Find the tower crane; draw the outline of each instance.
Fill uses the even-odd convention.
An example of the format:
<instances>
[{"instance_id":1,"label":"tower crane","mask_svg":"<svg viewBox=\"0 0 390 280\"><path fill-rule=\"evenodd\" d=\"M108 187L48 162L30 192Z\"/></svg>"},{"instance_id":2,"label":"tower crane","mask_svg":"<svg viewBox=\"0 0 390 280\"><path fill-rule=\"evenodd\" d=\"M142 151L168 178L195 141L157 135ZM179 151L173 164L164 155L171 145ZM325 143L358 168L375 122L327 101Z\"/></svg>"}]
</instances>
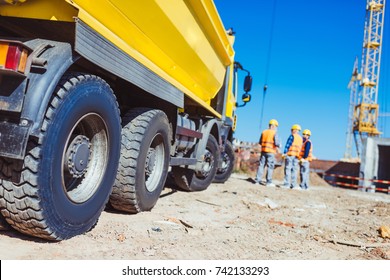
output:
<instances>
[{"instance_id":1,"label":"tower crane","mask_svg":"<svg viewBox=\"0 0 390 280\"><path fill-rule=\"evenodd\" d=\"M358 71L358 64L356 59L354 66L351 80L349 84L350 92L350 98L349 121L347 135L346 151L344 157L349 161L352 157L352 137L355 140L356 152L357 157L360 158L362 147L362 142L364 138L371 137L377 137L382 133L377 129L379 110L378 97L378 93L380 73L380 67L382 43L385 14L385 4L386 0L367 0L365 22L363 46L361 61L360 71Z\"/></svg>"}]
</instances>

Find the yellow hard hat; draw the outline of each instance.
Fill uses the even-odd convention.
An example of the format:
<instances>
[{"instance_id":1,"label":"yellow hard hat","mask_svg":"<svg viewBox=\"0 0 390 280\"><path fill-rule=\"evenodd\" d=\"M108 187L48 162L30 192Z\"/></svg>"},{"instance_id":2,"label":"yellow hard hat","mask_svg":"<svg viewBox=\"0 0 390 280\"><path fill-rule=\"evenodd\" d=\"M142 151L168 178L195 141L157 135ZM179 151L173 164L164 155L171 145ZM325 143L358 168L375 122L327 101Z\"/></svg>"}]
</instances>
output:
<instances>
[{"instance_id":1,"label":"yellow hard hat","mask_svg":"<svg viewBox=\"0 0 390 280\"><path fill-rule=\"evenodd\" d=\"M269 125L273 125L278 126L278 121L276 119L272 119L269 121Z\"/></svg>"},{"instance_id":2,"label":"yellow hard hat","mask_svg":"<svg viewBox=\"0 0 390 280\"><path fill-rule=\"evenodd\" d=\"M302 133L304 135L312 136L311 135L311 131L309 129L305 129Z\"/></svg>"},{"instance_id":3,"label":"yellow hard hat","mask_svg":"<svg viewBox=\"0 0 390 280\"><path fill-rule=\"evenodd\" d=\"M301 130L301 126L297 124L294 124L291 128L291 130Z\"/></svg>"}]
</instances>

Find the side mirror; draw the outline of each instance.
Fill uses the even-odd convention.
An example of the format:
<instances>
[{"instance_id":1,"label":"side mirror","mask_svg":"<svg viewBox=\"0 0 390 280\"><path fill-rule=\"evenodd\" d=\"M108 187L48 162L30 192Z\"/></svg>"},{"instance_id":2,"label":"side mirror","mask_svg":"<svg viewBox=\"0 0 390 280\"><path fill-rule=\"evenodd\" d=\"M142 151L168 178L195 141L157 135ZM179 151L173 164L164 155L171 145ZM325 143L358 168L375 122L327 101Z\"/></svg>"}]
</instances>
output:
<instances>
[{"instance_id":1,"label":"side mirror","mask_svg":"<svg viewBox=\"0 0 390 280\"><path fill-rule=\"evenodd\" d=\"M251 95L248 93L244 93L242 96L242 100L243 104L239 105L237 102L236 105L238 107L243 107L247 104L246 103L251 101Z\"/></svg>"},{"instance_id":2,"label":"side mirror","mask_svg":"<svg viewBox=\"0 0 390 280\"><path fill-rule=\"evenodd\" d=\"M251 95L247 93L246 93L242 95L242 102L246 103L251 101Z\"/></svg>"},{"instance_id":3,"label":"side mirror","mask_svg":"<svg viewBox=\"0 0 390 280\"><path fill-rule=\"evenodd\" d=\"M245 93L242 96L242 100L243 104L241 104L235 103L236 107L244 107L246 104L247 103L251 101L251 95L247 92L251 91L252 85L252 76L251 76L249 71L243 68L243 67L238 61L234 62L234 69L236 73L238 69L246 72L247 74L245 77L244 81L244 85L243 88Z\"/></svg>"},{"instance_id":4,"label":"side mirror","mask_svg":"<svg viewBox=\"0 0 390 280\"><path fill-rule=\"evenodd\" d=\"M245 77L244 84L244 92L246 93L250 91L251 91L252 85L252 76L249 75L249 74Z\"/></svg>"}]
</instances>

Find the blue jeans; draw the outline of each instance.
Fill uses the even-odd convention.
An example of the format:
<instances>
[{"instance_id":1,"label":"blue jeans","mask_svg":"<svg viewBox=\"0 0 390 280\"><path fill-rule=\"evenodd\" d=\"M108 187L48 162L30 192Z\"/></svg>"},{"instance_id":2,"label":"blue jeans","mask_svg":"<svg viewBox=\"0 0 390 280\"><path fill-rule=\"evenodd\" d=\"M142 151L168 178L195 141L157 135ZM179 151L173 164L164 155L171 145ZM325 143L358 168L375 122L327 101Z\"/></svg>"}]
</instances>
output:
<instances>
[{"instance_id":1,"label":"blue jeans","mask_svg":"<svg viewBox=\"0 0 390 280\"><path fill-rule=\"evenodd\" d=\"M266 180L267 184L270 183L272 183L272 176L275 164L275 154L262 152L260 158L260 164L257 171L256 179L255 180L260 183L263 176L263 174L265 165L267 166L268 170L267 169Z\"/></svg>"},{"instance_id":2,"label":"blue jeans","mask_svg":"<svg viewBox=\"0 0 390 280\"><path fill-rule=\"evenodd\" d=\"M285 170L284 185L286 186L295 187L297 183L298 169L299 164L298 166L299 161L297 157L295 156L287 156L285 159Z\"/></svg>"},{"instance_id":3,"label":"blue jeans","mask_svg":"<svg viewBox=\"0 0 390 280\"><path fill-rule=\"evenodd\" d=\"M301 177L301 182L300 187L303 189L308 189L309 187L309 180L310 162L308 161L304 162L302 162L301 165L300 173Z\"/></svg>"}]
</instances>

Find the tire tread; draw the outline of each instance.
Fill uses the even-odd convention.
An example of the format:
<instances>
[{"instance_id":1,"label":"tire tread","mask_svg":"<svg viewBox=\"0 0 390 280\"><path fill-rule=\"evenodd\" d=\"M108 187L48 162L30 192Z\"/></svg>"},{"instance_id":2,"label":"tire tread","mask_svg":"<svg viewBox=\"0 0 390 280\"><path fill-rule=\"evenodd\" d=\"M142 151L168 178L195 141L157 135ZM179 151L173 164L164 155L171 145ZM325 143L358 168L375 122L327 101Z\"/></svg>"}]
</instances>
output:
<instances>
[{"instance_id":1,"label":"tire tread","mask_svg":"<svg viewBox=\"0 0 390 280\"><path fill-rule=\"evenodd\" d=\"M83 80L92 79L97 79L104 82L101 78L92 75L73 72L71 73L66 73L61 79L55 90L46 112L42 125L39 139L30 138L28 143L26 155L24 161L4 158L0 157L0 207L1 213L7 223L17 230L25 234L49 240L60 240L68 238L66 235L59 236L47 225L46 220L45 213L42 209L42 202L38 194L38 174L41 161L42 142L46 136L47 129L51 125L57 109L67 96L69 90L79 82ZM117 113L119 114L119 108Z\"/></svg>"},{"instance_id":2,"label":"tire tread","mask_svg":"<svg viewBox=\"0 0 390 280\"><path fill-rule=\"evenodd\" d=\"M140 206L140 199L136 193L136 173L137 161L142 141L152 119L161 111L154 109L140 107L130 110L122 119L123 126L122 131L122 143L121 156L116 179L110 199L111 205L117 210L127 212L133 214L139 213L143 210Z\"/></svg>"}]
</instances>

